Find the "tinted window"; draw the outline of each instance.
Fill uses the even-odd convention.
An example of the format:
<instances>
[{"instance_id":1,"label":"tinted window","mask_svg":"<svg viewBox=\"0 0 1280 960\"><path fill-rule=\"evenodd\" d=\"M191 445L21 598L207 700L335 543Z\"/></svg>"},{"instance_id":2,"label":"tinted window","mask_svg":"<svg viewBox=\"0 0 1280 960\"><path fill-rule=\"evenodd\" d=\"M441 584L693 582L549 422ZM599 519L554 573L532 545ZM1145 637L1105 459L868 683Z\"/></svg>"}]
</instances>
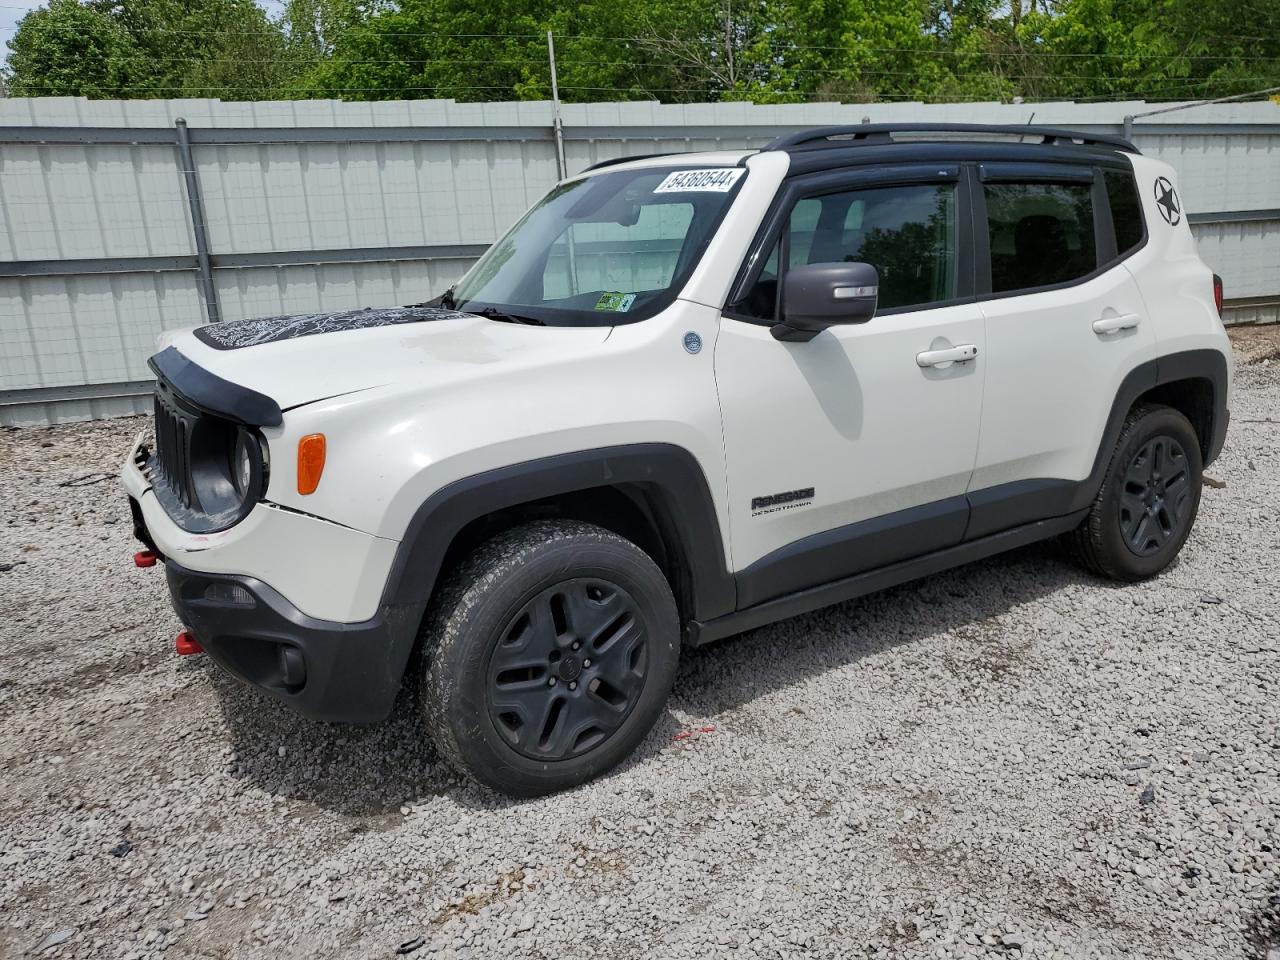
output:
<instances>
[{"instance_id":1,"label":"tinted window","mask_svg":"<svg viewBox=\"0 0 1280 960\"><path fill-rule=\"evenodd\" d=\"M955 294L956 252L956 205L954 184L886 187L845 192L797 201L786 227L789 266L828 262L865 262L875 266L880 276L879 309L919 306L951 299ZM778 253L776 246L748 296L736 306L740 312L764 319L774 319L778 287Z\"/></svg>"},{"instance_id":2,"label":"tinted window","mask_svg":"<svg viewBox=\"0 0 1280 960\"><path fill-rule=\"evenodd\" d=\"M1092 187L1088 184L986 184L985 190L990 238L992 292L1035 288L1075 280L1093 272L1097 266L1092 203Z\"/></svg>"},{"instance_id":3,"label":"tinted window","mask_svg":"<svg viewBox=\"0 0 1280 960\"><path fill-rule=\"evenodd\" d=\"M1118 253L1121 257L1142 243L1144 228L1139 197L1133 176L1125 172L1108 170L1103 174L1114 227Z\"/></svg>"},{"instance_id":4,"label":"tinted window","mask_svg":"<svg viewBox=\"0 0 1280 960\"><path fill-rule=\"evenodd\" d=\"M810 256L818 229L818 223L823 207L823 201L819 198L806 198L798 201L792 209L789 222L790 244L788 265L793 266L812 262Z\"/></svg>"}]
</instances>

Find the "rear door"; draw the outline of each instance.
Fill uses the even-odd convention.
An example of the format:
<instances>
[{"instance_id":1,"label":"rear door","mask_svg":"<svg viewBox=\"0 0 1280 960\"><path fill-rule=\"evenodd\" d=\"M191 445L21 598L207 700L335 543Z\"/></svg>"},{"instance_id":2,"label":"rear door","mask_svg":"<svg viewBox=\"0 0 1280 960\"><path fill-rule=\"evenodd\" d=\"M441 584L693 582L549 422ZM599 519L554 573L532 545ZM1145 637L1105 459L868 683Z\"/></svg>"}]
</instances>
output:
<instances>
[{"instance_id":1,"label":"rear door","mask_svg":"<svg viewBox=\"0 0 1280 960\"><path fill-rule=\"evenodd\" d=\"M982 394L983 318L972 297L971 229L958 167L917 169L839 174L789 187L759 248L763 266L746 278L739 299L726 310L716 344L715 367L723 419L730 500L730 531L740 607L953 544L961 539L969 510L964 496L976 454ZM869 261L880 273L880 309L868 323L831 326L809 342L779 342L769 331L780 310L778 291L788 266L833 261ZM928 352L964 346L977 349L977 360L927 365Z\"/></svg>"},{"instance_id":2,"label":"rear door","mask_svg":"<svg viewBox=\"0 0 1280 960\"><path fill-rule=\"evenodd\" d=\"M1122 262L1108 196L1108 167L1062 163L995 163L981 165L975 199L981 304L986 326L986 383L981 435L971 486L969 539L1038 519L1070 513L1084 480L1091 472L1110 409L1124 375L1155 354L1155 334L1138 287Z\"/></svg>"}]
</instances>

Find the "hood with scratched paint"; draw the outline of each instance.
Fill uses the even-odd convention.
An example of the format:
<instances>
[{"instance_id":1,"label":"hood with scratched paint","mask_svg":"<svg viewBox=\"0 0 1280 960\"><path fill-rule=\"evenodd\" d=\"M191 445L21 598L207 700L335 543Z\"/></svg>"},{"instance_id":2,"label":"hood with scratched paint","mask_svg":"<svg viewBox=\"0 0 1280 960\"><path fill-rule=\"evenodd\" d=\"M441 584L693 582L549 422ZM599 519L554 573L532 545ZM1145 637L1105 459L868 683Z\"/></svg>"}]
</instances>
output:
<instances>
[{"instance_id":1,"label":"hood with scratched paint","mask_svg":"<svg viewBox=\"0 0 1280 960\"><path fill-rule=\"evenodd\" d=\"M540 327L498 321L465 313L426 307L401 307L237 321L207 326L163 337L160 346L172 346L194 363L221 378L271 397L284 410L323 399L388 385L417 384L438 388L454 383L538 365L557 365L590 355L608 339L611 327Z\"/></svg>"},{"instance_id":2,"label":"hood with scratched paint","mask_svg":"<svg viewBox=\"0 0 1280 960\"><path fill-rule=\"evenodd\" d=\"M250 319L206 325L195 330L195 336L205 344L219 350L241 349L301 337L360 330L404 324L428 322L472 316L456 311L422 306L385 308L364 308L347 312L292 315Z\"/></svg>"}]
</instances>

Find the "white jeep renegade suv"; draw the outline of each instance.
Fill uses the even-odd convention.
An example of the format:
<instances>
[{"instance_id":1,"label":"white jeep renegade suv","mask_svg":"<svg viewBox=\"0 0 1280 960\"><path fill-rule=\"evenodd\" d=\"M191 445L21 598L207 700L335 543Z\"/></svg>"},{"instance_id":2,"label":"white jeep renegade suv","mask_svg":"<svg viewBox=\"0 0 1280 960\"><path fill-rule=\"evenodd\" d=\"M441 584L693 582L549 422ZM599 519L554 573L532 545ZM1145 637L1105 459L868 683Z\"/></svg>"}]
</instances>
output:
<instances>
[{"instance_id":1,"label":"white jeep renegade suv","mask_svg":"<svg viewBox=\"0 0 1280 960\"><path fill-rule=\"evenodd\" d=\"M664 706L682 644L696 645L1054 535L1064 535L1091 571L1125 581L1154 576L1175 559L1197 515L1202 467L1220 452L1228 423L1229 347L1218 313L1222 286L1198 257L1171 170L1118 139L1039 128L856 126L785 136L759 151L658 156L605 163L558 184L445 295L430 305L223 323L172 336L156 356L155 439L130 451L122 470L146 564L163 559L186 650L206 650L226 669L312 718L352 721L383 719L409 671L441 752L496 789L529 796L577 784L614 766L642 740Z\"/></svg>"}]
</instances>

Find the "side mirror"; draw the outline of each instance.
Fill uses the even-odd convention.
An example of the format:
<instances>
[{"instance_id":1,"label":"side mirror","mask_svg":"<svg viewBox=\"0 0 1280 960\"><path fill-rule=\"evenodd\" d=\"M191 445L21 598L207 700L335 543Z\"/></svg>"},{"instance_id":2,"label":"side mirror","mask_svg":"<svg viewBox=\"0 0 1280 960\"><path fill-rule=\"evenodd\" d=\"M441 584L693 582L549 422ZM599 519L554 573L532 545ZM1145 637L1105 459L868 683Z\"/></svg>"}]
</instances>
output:
<instances>
[{"instance_id":1,"label":"side mirror","mask_svg":"<svg viewBox=\"0 0 1280 960\"><path fill-rule=\"evenodd\" d=\"M809 341L829 325L866 322L873 317L877 306L879 280L877 270L869 264L860 262L812 263L791 267L784 276L782 298L782 321L771 328L772 336L781 341Z\"/></svg>"}]
</instances>

